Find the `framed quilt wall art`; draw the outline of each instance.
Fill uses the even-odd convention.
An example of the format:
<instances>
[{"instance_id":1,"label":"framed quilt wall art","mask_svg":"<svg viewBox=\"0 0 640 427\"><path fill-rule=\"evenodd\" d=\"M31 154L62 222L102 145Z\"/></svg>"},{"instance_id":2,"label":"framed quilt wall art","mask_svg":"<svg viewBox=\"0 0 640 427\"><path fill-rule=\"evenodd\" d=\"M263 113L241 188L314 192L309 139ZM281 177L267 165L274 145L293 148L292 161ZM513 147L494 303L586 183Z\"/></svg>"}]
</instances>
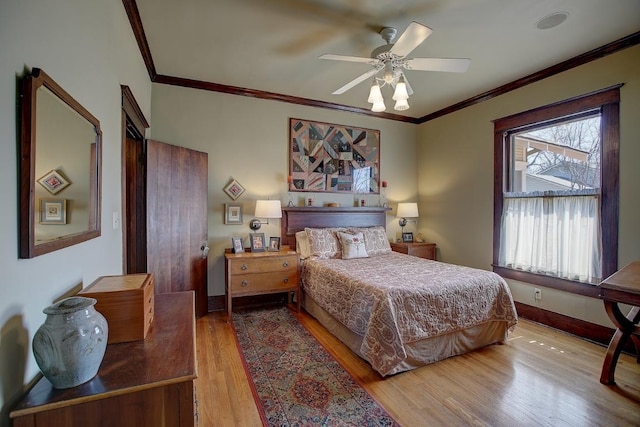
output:
<instances>
[{"instance_id":1,"label":"framed quilt wall art","mask_svg":"<svg viewBox=\"0 0 640 427\"><path fill-rule=\"evenodd\" d=\"M380 131L376 130L290 118L289 147L290 162L289 171L289 191L348 193L366 194L371 193L379 193L380 175Z\"/></svg>"}]
</instances>

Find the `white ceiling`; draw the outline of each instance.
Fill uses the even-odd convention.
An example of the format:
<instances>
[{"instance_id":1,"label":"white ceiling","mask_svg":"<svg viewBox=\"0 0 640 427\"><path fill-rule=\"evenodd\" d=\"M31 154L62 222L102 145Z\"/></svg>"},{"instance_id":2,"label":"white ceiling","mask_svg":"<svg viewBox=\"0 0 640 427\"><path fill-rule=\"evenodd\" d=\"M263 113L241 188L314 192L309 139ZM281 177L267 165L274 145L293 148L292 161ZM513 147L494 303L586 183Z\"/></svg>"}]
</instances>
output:
<instances>
[{"instance_id":1,"label":"white ceiling","mask_svg":"<svg viewBox=\"0 0 640 427\"><path fill-rule=\"evenodd\" d=\"M384 26L396 27L399 36L412 20L432 28L433 33L407 57L467 57L473 62L465 74L416 71L405 72L415 92L409 100L411 108L403 112L393 111L390 88L382 88L388 112L419 118L640 31L640 0L313 0L136 0L142 23L157 74L263 91L368 109L369 79L341 95L331 95L333 91L371 68L367 64L319 60L318 56L325 53L369 57L372 49L385 43L377 32ZM553 12L569 12L568 19L558 27L541 31L536 28L537 21Z\"/></svg>"}]
</instances>

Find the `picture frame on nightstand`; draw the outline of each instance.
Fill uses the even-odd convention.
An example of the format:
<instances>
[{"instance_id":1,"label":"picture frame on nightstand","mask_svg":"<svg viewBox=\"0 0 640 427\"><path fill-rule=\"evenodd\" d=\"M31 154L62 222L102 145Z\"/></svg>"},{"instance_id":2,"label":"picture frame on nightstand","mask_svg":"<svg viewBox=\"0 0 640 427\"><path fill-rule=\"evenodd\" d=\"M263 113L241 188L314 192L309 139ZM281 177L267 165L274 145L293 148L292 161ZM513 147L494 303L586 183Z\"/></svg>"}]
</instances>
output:
<instances>
[{"instance_id":1,"label":"picture frame on nightstand","mask_svg":"<svg viewBox=\"0 0 640 427\"><path fill-rule=\"evenodd\" d=\"M265 252L266 250L265 236L264 233L251 233L250 236L250 243L251 251L254 252Z\"/></svg>"},{"instance_id":2,"label":"picture frame on nightstand","mask_svg":"<svg viewBox=\"0 0 640 427\"><path fill-rule=\"evenodd\" d=\"M233 237L232 238L232 249L233 253L242 253L244 252L244 248L242 238L243 237L235 236Z\"/></svg>"},{"instance_id":3,"label":"picture frame on nightstand","mask_svg":"<svg viewBox=\"0 0 640 427\"><path fill-rule=\"evenodd\" d=\"M269 251L280 251L280 237L270 237L269 246Z\"/></svg>"},{"instance_id":4,"label":"picture frame on nightstand","mask_svg":"<svg viewBox=\"0 0 640 427\"><path fill-rule=\"evenodd\" d=\"M413 233L411 232L403 232L402 235L402 242L405 243L409 243L413 242Z\"/></svg>"}]
</instances>

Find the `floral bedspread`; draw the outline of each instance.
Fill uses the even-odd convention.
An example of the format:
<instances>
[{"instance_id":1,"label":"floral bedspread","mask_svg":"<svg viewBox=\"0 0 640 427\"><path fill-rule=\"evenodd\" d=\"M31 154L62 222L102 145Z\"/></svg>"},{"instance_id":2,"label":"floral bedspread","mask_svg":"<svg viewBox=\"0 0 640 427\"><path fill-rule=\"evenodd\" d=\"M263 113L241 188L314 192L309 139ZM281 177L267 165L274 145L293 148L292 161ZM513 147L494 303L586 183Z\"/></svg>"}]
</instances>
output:
<instances>
[{"instance_id":1,"label":"floral bedspread","mask_svg":"<svg viewBox=\"0 0 640 427\"><path fill-rule=\"evenodd\" d=\"M510 291L505 281L493 272L428 260L393 252L389 254L372 257L345 260L312 258L305 260L302 273L303 290L324 309L355 333L363 337L361 353L382 376L387 375L393 367L406 358L404 345L411 342L452 332L491 321L505 321L510 329L517 324L517 315Z\"/></svg>"}]
</instances>

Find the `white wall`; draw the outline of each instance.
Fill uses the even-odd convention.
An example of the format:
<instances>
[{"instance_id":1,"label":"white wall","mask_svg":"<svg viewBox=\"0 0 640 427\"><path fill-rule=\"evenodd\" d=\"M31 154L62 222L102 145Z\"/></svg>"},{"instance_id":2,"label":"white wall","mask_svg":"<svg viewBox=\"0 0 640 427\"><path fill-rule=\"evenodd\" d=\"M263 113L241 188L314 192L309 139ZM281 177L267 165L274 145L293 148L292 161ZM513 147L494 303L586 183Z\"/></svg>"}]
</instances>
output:
<instances>
[{"instance_id":1,"label":"white wall","mask_svg":"<svg viewBox=\"0 0 640 427\"><path fill-rule=\"evenodd\" d=\"M41 310L61 296L89 284L100 275L122 273L122 245L121 230L112 230L111 212L121 212L121 84L130 86L148 120L150 115L151 84L121 1L106 0L65 0L49 1L27 0L0 0L0 192L2 199L0 206L0 376L0 426L8 425L7 413L12 402L22 391L23 385L33 379L39 370L32 355L31 342L33 335L45 318ZM33 67L40 67L100 121L103 134L102 236L69 248L27 260L18 259L18 173L17 140L19 133L16 128L17 78Z\"/></svg>"},{"instance_id":2,"label":"white wall","mask_svg":"<svg viewBox=\"0 0 640 427\"><path fill-rule=\"evenodd\" d=\"M388 198L393 211L388 217L388 231L391 238L399 232L394 213L398 201L417 201L416 125L372 118L360 115L206 91L154 84L152 100L153 125L151 129L152 139L208 153L209 169L209 295L224 295L224 271L223 256L224 248L231 247L231 236L242 236L246 242L250 230L248 224L253 217L256 200L264 198L279 199L286 205L286 178L288 174L288 129L290 117L381 130L381 178L388 182ZM224 203L242 203L244 212L243 225L224 225L223 218ZM315 203L319 206L328 201L337 201L343 206L353 206L354 196L315 193ZM222 191L233 176L247 191L235 202ZM267 239L271 236L280 236L280 220L272 220L260 229ZM370 196L370 202L375 204L377 198Z\"/></svg>"},{"instance_id":3,"label":"white wall","mask_svg":"<svg viewBox=\"0 0 640 427\"><path fill-rule=\"evenodd\" d=\"M419 159L420 229L430 240L438 243L440 260L491 270L492 257L493 217L493 120L621 83L620 124L620 173L619 268L640 257L640 170L637 164L640 159L640 122L637 117L640 106L640 46L635 46L490 100L420 125L418 155ZM509 280L514 300L572 317L612 327L600 300L578 296L548 288L542 288L543 301L535 302L533 285Z\"/></svg>"}]
</instances>

